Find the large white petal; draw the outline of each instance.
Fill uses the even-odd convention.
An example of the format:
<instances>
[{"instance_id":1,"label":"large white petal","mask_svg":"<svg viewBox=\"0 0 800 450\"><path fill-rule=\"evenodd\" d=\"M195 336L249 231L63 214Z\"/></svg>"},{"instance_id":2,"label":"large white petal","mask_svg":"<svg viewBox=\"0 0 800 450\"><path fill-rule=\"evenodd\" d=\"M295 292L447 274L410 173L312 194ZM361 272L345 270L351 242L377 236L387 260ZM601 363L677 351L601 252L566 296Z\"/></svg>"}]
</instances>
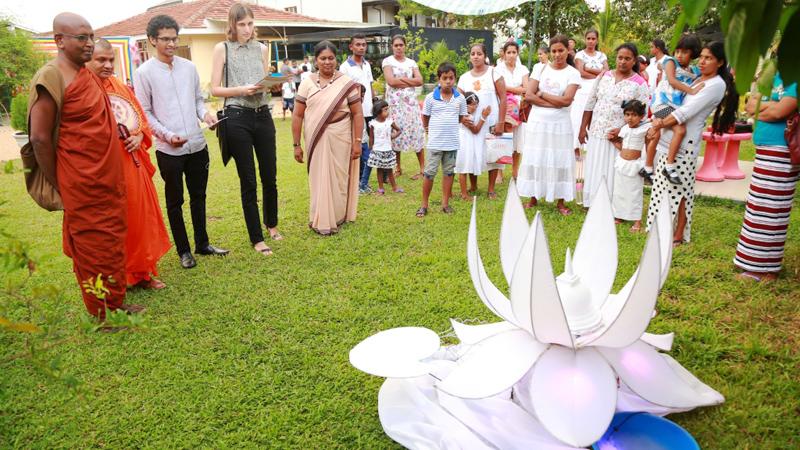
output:
<instances>
[{"instance_id":1,"label":"large white petal","mask_svg":"<svg viewBox=\"0 0 800 450\"><path fill-rule=\"evenodd\" d=\"M458 361L458 365L436 386L441 390L451 395L463 398L473 399L490 397L512 387L530 368L548 345L537 342L525 330L515 330L496 335L486 339L477 344L465 355Z\"/></svg>"},{"instance_id":2,"label":"large white petal","mask_svg":"<svg viewBox=\"0 0 800 450\"><path fill-rule=\"evenodd\" d=\"M623 382L634 392L646 400L655 404L671 408L688 408L718 404L724 401L722 395L703 383L670 357L657 351L652 347L640 340L628 347L619 349L599 347L597 349L614 369Z\"/></svg>"},{"instance_id":3,"label":"large white petal","mask_svg":"<svg viewBox=\"0 0 800 450\"><path fill-rule=\"evenodd\" d=\"M673 247L673 225L669 197L664 195L662 203L657 214L655 222L658 226L660 234L660 246L661 266L660 281L659 288L663 287L668 275L670 267Z\"/></svg>"},{"instance_id":4,"label":"large white petal","mask_svg":"<svg viewBox=\"0 0 800 450\"><path fill-rule=\"evenodd\" d=\"M532 333L539 342L552 343L573 347L573 340L560 298L553 273L548 244L544 231L541 216L537 213L526 238L521 255L516 265L511 286L511 305L518 325Z\"/></svg>"},{"instance_id":5,"label":"large white petal","mask_svg":"<svg viewBox=\"0 0 800 450\"><path fill-rule=\"evenodd\" d=\"M400 378L415 377L428 374L430 370L430 364L422 361L435 353L440 347L440 340L438 335L431 330L421 327L403 327L383 331L368 337L351 349L349 357L352 365L358 369L370 374L383 377Z\"/></svg>"},{"instance_id":6,"label":"large white petal","mask_svg":"<svg viewBox=\"0 0 800 450\"><path fill-rule=\"evenodd\" d=\"M469 271L476 291L479 297L486 306L496 315L502 319L512 323L516 323L511 309L511 305L506 297L491 281L485 271L478 247L477 236L476 213L477 201L473 206L471 220L468 233L467 258Z\"/></svg>"},{"instance_id":7,"label":"large white petal","mask_svg":"<svg viewBox=\"0 0 800 450\"><path fill-rule=\"evenodd\" d=\"M641 338L641 340L652 346L664 351L669 351L671 350L674 338L674 333L660 334L644 333Z\"/></svg>"},{"instance_id":8,"label":"large white petal","mask_svg":"<svg viewBox=\"0 0 800 450\"><path fill-rule=\"evenodd\" d=\"M514 268L521 252L525 237L529 229L529 225L517 191L515 181L512 179L509 183L502 220L500 234L500 258L503 271L508 284L510 287Z\"/></svg>"},{"instance_id":9,"label":"large white petal","mask_svg":"<svg viewBox=\"0 0 800 450\"><path fill-rule=\"evenodd\" d=\"M452 396L440 391L438 397L440 405L468 428L498 449L509 450L565 450L578 448L563 444L548 432L533 416L509 399L494 397L477 400L468 400Z\"/></svg>"},{"instance_id":10,"label":"large white petal","mask_svg":"<svg viewBox=\"0 0 800 450\"><path fill-rule=\"evenodd\" d=\"M470 325L461 323L453 319L450 319L451 325L458 339L464 344L473 345L487 338L503 332L518 329L518 327L508 322L500 322L488 324Z\"/></svg>"},{"instance_id":11,"label":"large white petal","mask_svg":"<svg viewBox=\"0 0 800 450\"><path fill-rule=\"evenodd\" d=\"M599 185L588 212L575 247L573 265L575 273L592 292L592 301L598 309L610 294L616 274L618 261L618 252L616 231L611 204L605 181L602 181Z\"/></svg>"},{"instance_id":12,"label":"large white petal","mask_svg":"<svg viewBox=\"0 0 800 450\"><path fill-rule=\"evenodd\" d=\"M622 291L629 293L626 297L617 296L612 300L606 301L601 310L605 329L596 340L591 341L588 345L614 347L625 347L638 340L646 330L652 317L659 290L660 262L659 251L659 227L656 223L649 233L643 254L635 275L635 280L629 289L630 281Z\"/></svg>"},{"instance_id":13,"label":"large white petal","mask_svg":"<svg viewBox=\"0 0 800 450\"><path fill-rule=\"evenodd\" d=\"M570 445L581 447L589 446L603 435L611 421L615 410L617 391L616 377L606 361L592 348L573 350L552 345L539 359L533 368L529 402L533 405L537 417L547 430L560 440Z\"/></svg>"}]
</instances>

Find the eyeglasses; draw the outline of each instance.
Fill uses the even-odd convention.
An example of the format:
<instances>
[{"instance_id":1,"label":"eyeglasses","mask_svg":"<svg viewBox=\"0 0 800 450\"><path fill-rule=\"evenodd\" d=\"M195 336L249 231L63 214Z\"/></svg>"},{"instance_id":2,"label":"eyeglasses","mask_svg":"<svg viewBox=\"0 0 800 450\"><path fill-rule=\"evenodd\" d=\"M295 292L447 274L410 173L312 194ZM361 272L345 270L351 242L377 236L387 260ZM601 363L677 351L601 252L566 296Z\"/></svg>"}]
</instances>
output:
<instances>
[{"instance_id":1,"label":"eyeglasses","mask_svg":"<svg viewBox=\"0 0 800 450\"><path fill-rule=\"evenodd\" d=\"M157 37L157 40L163 43L170 43L177 44L179 41L179 37L173 37L175 38L167 37Z\"/></svg>"},{"instance_id":2,"label":"eyeglasses","mask_svg":"<svg viewBox=\"0 0 800 450\"><path fill-rule=\"evenodd\" d=\"M86 35L75 35L67 33L57 33L63 36L66 36L75 39L81 43L85 43L90 40L94 42L95 38L94 34Z\"/></svg>"}]
</instances>

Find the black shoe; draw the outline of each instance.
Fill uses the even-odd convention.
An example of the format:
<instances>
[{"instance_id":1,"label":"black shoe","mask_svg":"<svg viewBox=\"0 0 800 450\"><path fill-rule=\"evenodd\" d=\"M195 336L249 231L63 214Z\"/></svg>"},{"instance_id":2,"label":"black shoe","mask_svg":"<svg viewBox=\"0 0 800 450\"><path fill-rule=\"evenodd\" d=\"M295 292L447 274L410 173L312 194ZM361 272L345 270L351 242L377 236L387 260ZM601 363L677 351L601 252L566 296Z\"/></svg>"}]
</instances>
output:
<instances>
[{"instance_id":1,"label":"black shoe","mask_svg":"<svg viewBox=\"0 0 800 450\"><path fill-rule=\"evenodd\" d=\"M224 249L215 247L209 244L205 247L196 249L196 253L200 255L211 255L224 256L228 254L229 250Z\"/></svg>"},{"instance_id":2,"label":"black shoe","mask_svg":"<svg viewBox=\"0 0 800 450\"><path fill-rule=\"evenodd\" d=\"M645 168L641 168L638 173L644 180L646 185L652 185L652 173L647 171Z\"/></svg>"},{"instance_id":3,"label":"black shoe","mask_svg":"<svg viewBox=\"0 0 800 450\"><path fill-rule=\"evenodd\" d=\"M666 167L662 169L662 173L667 179L671 184L677 185L681 185L682 181L676 170L674 168L670 169Z\"/></svg>"},{"instance_id":4,"label":"black shoe","mask_svg":"<svg viewBox=\"0 0 800 450\"><path fill-rule=\"evenodd\" d=\"M188 269L192 268L196 266L196 261L191 252L186 252L182 254L181 253L180 258L181 266L186 269Z\"/></svg>"}]
</instances>

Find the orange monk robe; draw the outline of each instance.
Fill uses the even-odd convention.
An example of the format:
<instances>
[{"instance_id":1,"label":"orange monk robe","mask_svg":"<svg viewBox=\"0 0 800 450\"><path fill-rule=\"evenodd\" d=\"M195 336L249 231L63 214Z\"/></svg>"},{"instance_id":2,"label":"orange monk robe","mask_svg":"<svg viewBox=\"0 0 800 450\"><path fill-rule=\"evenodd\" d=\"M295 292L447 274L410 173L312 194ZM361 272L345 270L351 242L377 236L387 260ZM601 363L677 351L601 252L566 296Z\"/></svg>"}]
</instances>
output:
<instances>
[{"instance_id":1,"label":"orange monk robe","mask_svg":"<svg viewBox=\"0 0 800 450\"><path fill-rule=\"evenodd\" d=\"M140 132L144 137L140 146L133 154L128 152L121 146L127 196L127 209L128 225L126 241L126 265L127 285L133 285L151 279L151 275L158 276L156 265L159 259L168 251L171 246L158 201L158 195L152 180L156 170L147 151L152 146L152 134L140 105L130 89L114 76L102 80L105 91L111 95L117 95L127 100L135 109L141 127ZM140 165L136 165L134 158L139 161ZM130 130L132 134L136 134L135 130Z\"/></svg>"},{"instance_id":2,"label":"orange monk robe","mask_svg":"<svg viewBox=\"0 0 800 450\"><path fill-rule=\"evenodd\" d=\"M116 124L109 100L96 74L82 67L65 91L57 147L57 181L64 206L63 229L63 250L73 261L73 268L82 291L84 303L91 314L104 318L106 309L113 310L122 306L125 296L125 237L127 225L126 197L121 142L117 135ZM86 290L83 283L101 278L108 292L103 299Z\"/></svg>"}]
</instances>

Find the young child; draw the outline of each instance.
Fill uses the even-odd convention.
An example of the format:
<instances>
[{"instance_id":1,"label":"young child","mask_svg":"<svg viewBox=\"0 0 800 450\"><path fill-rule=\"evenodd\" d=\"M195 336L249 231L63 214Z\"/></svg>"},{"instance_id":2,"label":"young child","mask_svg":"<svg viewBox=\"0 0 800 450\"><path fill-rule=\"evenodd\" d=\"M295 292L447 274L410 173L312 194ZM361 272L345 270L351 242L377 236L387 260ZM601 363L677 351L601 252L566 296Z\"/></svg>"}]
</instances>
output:
<instances>
[{"instance_id":1,"label":"young child","mask_svg":"<svg viewBox=\"0 0 800 450\"><path fill-rule=\"evenodd\" d=\"M700 75L699 69L690 63L700 55L701 46L700 41L693 35L687 35L680 39L674 52L674 57L666 56L661 66L664 76L658 83L652 98L651 105L654 120L666 118L679 107L683 104L686 94L694 95L702 89L703 83L693 87L692 84ZM686 127L682 124L676 124L671 127L673 135L669 148L666 166L661 170L670 183L678 185L682 183L675 167L675 159L686 132ZM650 181L653 173L653 166L656 149L660 136L660 132L648 143L646 163L640 172L642 177Z\"/></svg>"},{"instance_id":2,"label":"young child","mask_svg":"<svg viewBox=\"0 0 800 450\"><path fill-rule=\"evenodd\" d=\"M612 201L612 210L617 223L624 221L635 221L629 231L634 232L640 231L643 205L643 178L638 174L642 166L641 158L647 132L651 128L651 123L641 123L646 113L646 105L638 100L623 102L624 119L626 124L621 128L617 138L612 140L619 152L616 157Z\"/></svg>"},{"instance_id":3,"label":"young child","mask_svg":"<svg viewBox=\"0 0 800 450\"><path fill-rule=\"evenodd\" d=\"M400 128L389 118L389 107L387 102L383 100L379 100L373 104L373 120L369 122L369 140L370 154L367 165L378 170L377 176L378 186L377 195L385 195L384 184L384 174L387 174L390 183L395 193L404 193L403 189L398 187L395 178L393 170L396 164L396 157L395 153L392 149L392 140L398 137L401 132Z\"/></svg>"},{"instance_id":4,"label":"young child","mask_svg":"<svg viewBox=\"0 0 800 450\"><path fill-rule=\"evenodd\" d=\"M486 106L482 111L478 112L479 100L478 96L472 92L466 92L464 95L467 107L468 118L461 123L459 130L459 149L456 156L455 172L459 174L459 182L462 200L471 200L477 189L477 177L485 168L483 151L484 139L479 133L491 112L491 105ZM470 188L467 192L467 175L469 175Z\"/></svg>"},{"instance_id":5,"label":"young child","mask_svg":"<svg viewBox=\"0 0 800 450\"><path fill-rule=\"evenodd\" d=\"M459 148L459 124L464 122L468 118L465 98L454 87L456 80L456 68L452 63L444 62L437 67L437 75L439 83L432 93L428 94L425 99L423 109L422 123L428 134L426 149L427 154L422 193L422 204L415 214L420 218L427 216L429 205L429 199L435 176L441 165L443 174L442 187L442 212L449 214L454 213L454 209L448 205L452 192L453 178L457 152Z\"/></svg>"},{"instance_id":6,"label":"young child","mask_svg":"<svg viewBox=\"0 0 800 450\"><path fill-rule=\"evenodd\" d=\"M290 81L287 81L282 84L283 116L284 121L286 117L286 110L293 112L295 92L294 84Z\"/></svg>"}]
</instances>

